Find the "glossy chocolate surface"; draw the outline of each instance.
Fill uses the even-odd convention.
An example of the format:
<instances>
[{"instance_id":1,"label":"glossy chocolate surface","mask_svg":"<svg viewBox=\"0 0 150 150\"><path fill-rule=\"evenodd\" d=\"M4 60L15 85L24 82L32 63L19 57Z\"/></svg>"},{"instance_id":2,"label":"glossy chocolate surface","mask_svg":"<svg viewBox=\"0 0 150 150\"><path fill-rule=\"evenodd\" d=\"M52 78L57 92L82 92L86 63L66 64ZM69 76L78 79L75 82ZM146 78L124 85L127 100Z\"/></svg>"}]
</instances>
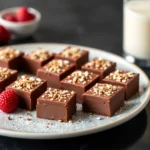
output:
<instances>
[{"instance_id":1,"label":"glossy chocolate surface","mask_svg":"<svg viewBox=\"0 0 150 150\"><path fill-rule=\"evenodd\" d=\"M65 122L69 121L69 120L76 111L76 93L74 91L62 90L52 88L48 88L38 99L36 108L37 110L37 117L39 118L52 119L60 121L64 121Z\"/></svg>"},{"instance_id":2,"label":"glossy chocolate surface","mask_svg":"<svg viewBox=\"0 0 150 150\"><path fill-rule=\"evenodd\" d=\"M22 57L24 54L24 53L11 47L10 47L6 46L8 47L2 47L0 50L0 66L3 67L9 68L11 69L20 70L22 66L21 67L22 63Z\"/></svg>"},{"instance_id":3,"label":"glossy chocolate surface","mask_svg":"<svg viewBox=\"0 0 150 150\"><path fill-rule=\"evenodd\" d=\"M82 65L86 63L87 61L88 63L88 55L89 55L88 51L80 49L80 48L68 46L67 48L66 48L61 52L55 55L57 56L54 57L58 58L68 60L76 64L78 69L80 69Z\"/></svg>"},{"instance_id":4,"label":"glossy chocolate surface","mask_svg":"<svg viewBox=\"0 0 150 150\"><path fill-rule=\"evenodd\" d=\"M117 70L111 73L109 74L111 75L105 76L107 77L103 79L102 82L107 83L109 83L115 85L119 85L124 87L126 92L125 97L126 101L127 100L137 93L139 89L139 74L131 72L124 71L118 70Z\"/></svg>"},{"instance_id":5,"label":"glossy chocolate surface","mask_svg":"<svg viewBox=\"0 0 150 150\"><path fill-rule=\"evenodd\" d=\"M83 70L88 71L92 71L90 72L96 73L100 75L100 79L102 79L109 74L114 71L116 67L116 63L108 60L106 60L102 58L96 58L91 61L85 64L81 67L82 69Z\"/></svg>"},{"instance_id":6,"label":"glossy chocolate surface","mask_svg":"<svg viewBox=\"0 0 150 150\"><path fill-rule=\"evenodd\" d=\"M34 74L38 73L37 72L37 68L38 69L47 63L54 58L54 53L51 53L53 52L40 48L38 48L34 50L28 54L23 56L23 61L24 71Z\"/></svg>"},{"instance_id":7,"label":"glossy chocolate surface","mask_svg":"<svg viewBox=\"0 0 150 150\"><path fill-rule=\"evenodd\" d=\"M6 68L0 67L0 93L5 90L6 87L17 79L18 71L16 70L14 70Z\"/></svg>"},{"instance_id":8,"label":"glossy chocolate surface","mask_svg":"<svg viewBox=\"0 0 150 150\"><path fill-rule=\"evenodd\" d=\"M31 110L35 109L37 101L37 99L40 95L46 91L47 85L46 87L46 82L45 80L41 80L40 78L33 77L26 75L22 75L21 77L7 87L5 88L8 89L14 90L19 97L20 101L19 102L19 107L24 109Z\"/></svg>"},{"instance_id":9,"label":"glossy chocolate surface","mask_svg":"<svg viewBox=\"0 0 150 150\"><path fill-rule=\"evenodd\" d=\"M114 115L116 111L120 109L124 104L125 91L123 87L104 83L96 83L93 87L83 94L83 103L82 105L83 111L88 112L94 113L106 116L110 116Z\"/></svg>"},{"instance_id":10,"label":"glossy chocolate surface","mask_svg":"<svg viewBox=\"0 0 150 150\"><path fill-rule=\"evenodd\" d=\"M58 59L54 59L48 63L41 68L39 70L38 68L37 75L39 78L47 80L47 86L50 87L56 88L60 88L61 84L60 86L60 81L65 78L65 77L71 73L76 69L76 65L75 64L70 62L67 60Z\"/></svg>"}]
</instances>

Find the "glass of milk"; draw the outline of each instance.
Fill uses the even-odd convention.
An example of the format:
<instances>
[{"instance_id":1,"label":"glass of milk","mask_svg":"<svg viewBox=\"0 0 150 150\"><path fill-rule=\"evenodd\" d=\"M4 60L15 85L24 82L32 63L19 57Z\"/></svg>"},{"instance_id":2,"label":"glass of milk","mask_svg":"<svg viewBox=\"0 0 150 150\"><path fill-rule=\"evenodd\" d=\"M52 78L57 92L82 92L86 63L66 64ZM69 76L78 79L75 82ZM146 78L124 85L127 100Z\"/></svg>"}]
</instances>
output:
<instances>
[{"instance_id":1,"label":"glass of milk","mask_svg":"<svg viewBox=\"0 0 150 150\"><path fill-rule=\"evenodd\" d=\"M129 61L133 63L136 63L141 66L148 67L150 66L150 0L124 0L123 13L124 14L123 19L123 43L124 57Z\"/></svg>"}]
</instances>

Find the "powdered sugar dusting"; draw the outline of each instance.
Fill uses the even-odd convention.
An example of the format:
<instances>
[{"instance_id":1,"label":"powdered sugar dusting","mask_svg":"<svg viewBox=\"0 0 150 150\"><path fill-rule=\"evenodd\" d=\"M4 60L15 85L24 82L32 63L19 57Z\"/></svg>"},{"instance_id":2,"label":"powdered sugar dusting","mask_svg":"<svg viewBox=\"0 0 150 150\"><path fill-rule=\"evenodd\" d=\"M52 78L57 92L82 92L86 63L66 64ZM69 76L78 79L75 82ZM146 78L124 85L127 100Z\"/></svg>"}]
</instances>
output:
<instances>
[{"instance_id":1,"label":"powdered sugar dusting","mask_svg":"<svg viewBox=\"0 0 150 150\"><path fill-rule=\"evenodd\" d=\"M75 115L73 117L68 123L55 121L56 120L51 120L36 118L36 111L34 111L30 112L22 109L18 109L12 114L6 114L2 112L0 112L0 121L4 123L2 123L0 124L0 128L5 129L14 130L12 131L32 132L50 132L48 133L56 132L56 133L72 131L78 131L83 129L87 129L93 127L99 126L103 126L108 124L126 115L131 111L136 108L140 105L140 102L135 99L131 100L133 101L129 101L125 102L125 105L112 117L106 117L89 113L86 113L82 112L82 106L79 104L77 104L77 111Z\"/></svg>"}]
</instances>

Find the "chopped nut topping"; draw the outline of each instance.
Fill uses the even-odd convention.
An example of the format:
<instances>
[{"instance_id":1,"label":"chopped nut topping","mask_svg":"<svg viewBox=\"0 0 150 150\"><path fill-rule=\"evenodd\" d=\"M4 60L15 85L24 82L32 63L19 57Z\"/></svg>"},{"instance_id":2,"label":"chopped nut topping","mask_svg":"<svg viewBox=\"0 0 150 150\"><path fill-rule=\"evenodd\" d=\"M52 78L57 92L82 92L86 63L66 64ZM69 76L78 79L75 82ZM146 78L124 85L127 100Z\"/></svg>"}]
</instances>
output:
<instances>
[{"instance_id":1,"label":"chopped nut topping","mask_svg":"<svg viewBox=\"0 0 150 150\"><path fill-rule=\"evenodd\" d=\"M46 92L42 95L42 98L47 99L50 101L65 102L66 102L76 93L74 91L62 90L50 88L48 88Z\"/></svg>"},{"instance_id":2,"label":"chopped nut topping","mask_svg":"<svg viewBox=\"0 0 150 150\"><path fill-rule=\"evenodd\" d=\"M110 96L117 92L119 90L118 86L110 85L112 84L100 83L96 83L95 86L92 87L89 91L93 93L95 94L93 95L100 95L98 96L102 95L106 96Z\"/></svg>"},{"instance_id":3,"label":"chopped nut topping","mask_svg":"<svg viewBox=\"0 0 150 150\"><path fill-rule=\"evenodd\" d=\"M27 121L31 121L32 119L31 118L27 118Z\"/></svg>"},{"instance_id":4,"label":"chopped nut topping","mask_svg":"<svg viewBox=\"0 0 150 150\"><path fill-rule=\"evenodd\" d=\"M32 116L30 112L25 113L29 116Z\"/></svg>"},{"instance_id":5,"label":"chopped nut topping","mask_svg":"<svg viewBox=\"0 0 150 150\"><path fill-rule=\"evenodd\" d=\"M86 71L82 71L79 70L75 71L64 79L65 82L76 84L76 83L79 84L83 84L84 85L92 81L92 80L95 76L95 74L91 72Z\"/></svg>"},{"instance_id":6,"label":"chopped nut topping","mask_svg":"<svg viewBox=\"0 0 150 150\"><path fill-rule=\"evenodd\" d=\"M11 59L16 57L20 55L21 52L20 51L10 47L5 47L1 49L0 50L0 60L6 60L4 59L8 60L6 59Z\"/></svg>"},{"instance_id":7,"label":"chopped nut topping","mask_svg":"<svg viewBox=\"0 0 150 150\"><path fill-rule=\"evenodd\" d=\"M74 122L71 120L69 120L69 123L72 124Z\"/></svg>"},{"instance_id":8,"label":"chopped nut topping","mask_svg":"<svg viewBox=\"0 0 150 150\"><path fill-rule=\"evenodd\" d=\"M106 60L105 60L102 58L97 58L93 60L92 61L85 64L84 67L98 69L103 69L104 70L111 66L111 65L113 62Z\"/></svg>"},{"instance_id":9,"label":"chopped nut topping","mask_svg":"<svg viewBox=\"0 0 150 150\"><path fill-rule=\"evenodd\" d=\"M32 77L26 75L22 75L17 81L15 81L13 85L12 86L12 87L17 89L20 90L27 91L31 92L32 91L43 83L43 82L40 78Z\"/></svg>"},{"instance_id":10,"label":"chopped nut topping","mask_svg":"<svg viewBox=\"0 0 150 150\"><path fill-rule=\"evenodd\" d=\"M58 120L58 122L62 122L62 120Z\"/></svg>"},{"instance_id":11,"label":"chopped nut topping","mask_svg":"<svg viewBox=\"0 0 150 150\"><path fill-rule=\"evenodd\" d=\"M12 120L12 119L9 115L7 118L8 120Z\"/></svg>"},{"instance_id":12,"label":"chopped nut topping","mask_svg":"<svg viewBox=\"0 0 150 150\"><path fill-rule=\"evenodd\" d=\"M130 79L134 77L134 73L130 72L120 71L121 70L117 70L111 73L107 76L106 75L106 79L107 79L116 80L114 81L125 83Z\"/></svg>"},{"instance_id":13,"label":"chopped nut topping","mask_svg":"<svg viewBox=\"0 0 150 150\"><path fill-rule=\"evenodd\" d=\"M49 56L53 54L52 52L41 48L37 48L39 49L36 49L27 55L30 57L30 58L34 60L38 60L43 61L49 58Z\"/></svg>"},{"instance_id":14,"label":"chopped nut topping","mask_svg":"<svg viewBox=\"0 0 150 150\"><path fill-rule=\"evenodd\" d=\"M83 51L79 48L75 47L72 47L71 46L67 47L63 52L62 50L61 55L64 57L68 57L66 58L70 57L75 58L79 58L82 54Z\"/></svg>"},{"instance_id":15,"label":"chopped nut topping","mask_svg":"<svg viewBox=\"0 0 150 150\"><path fill-rule=\"evenodd\" d=\"M0 67L0 80L3 80L7 78L11 75L15 73L15 71L7 68L4 68Z\"/></svg>"},{"instance_id":16,"label":"chopped nut topping","mask_svg":"<svg viewBox=\"0 0 150 150\"><path fill-rule=\"evenodd\" d=\"M60 73L66 71L70 66L70 64L68 60L55 59L49 62L49 63L44 66L44 69L48 72L56 73Z\"/></svg>"}]
</instances>

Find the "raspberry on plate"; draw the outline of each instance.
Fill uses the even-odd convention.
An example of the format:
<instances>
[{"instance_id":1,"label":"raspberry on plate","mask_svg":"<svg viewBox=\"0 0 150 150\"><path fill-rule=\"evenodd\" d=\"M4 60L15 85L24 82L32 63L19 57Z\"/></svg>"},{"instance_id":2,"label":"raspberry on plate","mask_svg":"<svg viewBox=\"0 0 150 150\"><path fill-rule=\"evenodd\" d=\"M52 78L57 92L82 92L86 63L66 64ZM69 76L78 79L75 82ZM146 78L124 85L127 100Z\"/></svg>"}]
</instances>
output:
<instances>
[{"instance_id":1,"label":"raspberry on plate","mask_svg":"<svg viewBox=\"0 0 150 150\"><path fill-rule=\"evenodd\" d=\"M18 96L16 94L13 90L7 90L3 91L0 95L0 110L2 110L4 112L9 113L13 111L17 108L19 100Z\"/></svg>"}]
</instances>

